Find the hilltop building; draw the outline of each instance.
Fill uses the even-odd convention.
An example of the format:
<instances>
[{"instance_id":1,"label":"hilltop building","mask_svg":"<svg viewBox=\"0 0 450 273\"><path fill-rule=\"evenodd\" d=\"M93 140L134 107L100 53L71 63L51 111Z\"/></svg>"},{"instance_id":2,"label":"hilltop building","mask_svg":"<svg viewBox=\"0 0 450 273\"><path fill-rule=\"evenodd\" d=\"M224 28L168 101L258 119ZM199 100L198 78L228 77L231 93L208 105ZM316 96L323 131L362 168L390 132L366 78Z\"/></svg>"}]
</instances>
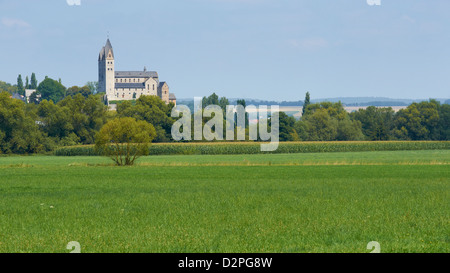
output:
<instances>
[{"instance_id":1,"label":"hilltop building","mask_svg":"<svg viewBox=\"0 0 450 273\"><path fill-rule=\"evenodd\" d=\"M172 102L176 104L176 98L174 94L169 93L169 85L165 82L160 82L158 74L156 71L148 71L145 67L143 71L115 71L115 60L113 48L109 39L108 39L105 46L101 49L98 60L99 74L98 84L99 83L98 92L105 92L108 103L116 101L135 100L144 95L152 95L160 97L164 102L168 103Z\"/></svg>"}]
</instances>

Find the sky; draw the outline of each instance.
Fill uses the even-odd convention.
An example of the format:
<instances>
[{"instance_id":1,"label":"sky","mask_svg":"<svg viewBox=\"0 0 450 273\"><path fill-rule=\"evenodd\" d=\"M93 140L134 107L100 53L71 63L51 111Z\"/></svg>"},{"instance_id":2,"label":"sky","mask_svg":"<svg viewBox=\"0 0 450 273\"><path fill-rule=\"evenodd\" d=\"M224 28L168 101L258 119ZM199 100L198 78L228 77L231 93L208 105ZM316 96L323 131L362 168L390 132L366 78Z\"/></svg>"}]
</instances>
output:
<instances>
[{"instance_id":1,"label":"sky","mask_svg":"<svg viewBox=\"0 0 450 273\"><path fill-rule=\"evenodd\" d=\"M79 0L81 5L69 5L73 0L0 0L0 80L16 84L18 73L24 78L35 72L39 82L46 76L61 80L66 87L83 86L87 81L98 81L98 55L108 36L114 48L116 71L149 69L158 72L161 81L167 81L171 92L179 98L192 98L216 94L230 98L250 98L266 100L291 101L303 100L306 92L311 92L311 99L341 97L381 97L419 99L438 98L450 98L450 0L381 0L381 5L368 5L367 0L133 0Z\"/></svg>"}]
</instances>

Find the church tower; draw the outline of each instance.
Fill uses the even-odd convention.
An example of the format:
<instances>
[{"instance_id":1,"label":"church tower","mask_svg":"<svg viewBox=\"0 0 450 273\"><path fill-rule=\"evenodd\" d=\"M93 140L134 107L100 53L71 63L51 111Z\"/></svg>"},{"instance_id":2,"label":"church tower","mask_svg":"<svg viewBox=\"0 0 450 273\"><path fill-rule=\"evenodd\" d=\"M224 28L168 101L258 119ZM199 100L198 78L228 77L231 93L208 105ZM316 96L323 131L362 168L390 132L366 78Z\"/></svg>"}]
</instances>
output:
<instances>
[{"instance_id":1,"label":"church tower","mask_svg":"<svg viewBox=\"0 0 450 273\"><path fill-rule=\"evenodd\" d=\"M98 61L99 73L99 77L98 81L99 85L99 92L105 92L109 101L113 98L116 98L115 91L115 79L114 58L114 54L112 46L110 41L108 37L106 44L100 52Z\"/></svg>"}]
</instances>

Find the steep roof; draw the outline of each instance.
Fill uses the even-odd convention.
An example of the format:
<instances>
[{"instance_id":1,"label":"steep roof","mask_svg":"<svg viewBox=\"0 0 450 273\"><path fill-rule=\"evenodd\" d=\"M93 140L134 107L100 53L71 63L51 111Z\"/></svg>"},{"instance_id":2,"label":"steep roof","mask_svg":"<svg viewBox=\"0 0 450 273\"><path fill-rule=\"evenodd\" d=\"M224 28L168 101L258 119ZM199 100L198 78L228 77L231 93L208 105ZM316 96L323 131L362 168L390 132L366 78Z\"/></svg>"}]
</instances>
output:
<instances>
[{"instance_id":1,"label":"steep roof","mask_svg":"<svg viewBox=\"0 0 450 273\"><path fill-rule=\"evenodd\" d=\"M164 81L162 82L160 82L158 86L158 88L162 88L165 84L168 84Z\"/></svg>"},{"instance_id":2,"label":"steep roof","mask_svg":"<svg viewBox=\"0 0 450 273\"><path fill-rule=\"evenodd\" d=\"M106 55L111 51L112 58L114 58L114 54L112 46L110 41L108 37L106 44L102 49L99 54L99 60L102 60L106 59Z\"/></svg>"},{"instance_id":3,"label":"steep roof","mask_svg":"<svg viewBox=\"0 0 450 273\"><path fill-rule=\"evenodd\" d=\"M115 73L115 77L118 78L158 78L158 73L155 71L116 71Z\"/></svg>"},{"instance_id":4,"label":"steep roof","mask_svg":"<svg viewBox=\"0 0 450 273\"><path fill-rule=\"evenodd\" d=\"M175 94L171 93L169 93L169 99L172 100L176 100L176 98Z\"/></svg>"}]
</instances>

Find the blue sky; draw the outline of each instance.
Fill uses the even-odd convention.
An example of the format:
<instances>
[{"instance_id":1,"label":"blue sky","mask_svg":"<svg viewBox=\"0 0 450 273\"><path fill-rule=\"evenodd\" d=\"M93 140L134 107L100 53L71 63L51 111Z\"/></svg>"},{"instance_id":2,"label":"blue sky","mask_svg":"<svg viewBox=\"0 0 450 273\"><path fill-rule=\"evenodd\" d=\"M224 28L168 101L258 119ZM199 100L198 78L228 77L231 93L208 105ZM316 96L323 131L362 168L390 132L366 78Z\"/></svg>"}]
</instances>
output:
<instances>
[{"instance_id":1,"label":"blue sky","mask_svg":"<svg viewBox=\"0 0 450 273\"><path fill-rule=\"evenodd\" d=\"M69 6L65 0L0 0L0 80L15 83L18 74L29 75L34 71L40 81L46 76L56 79L61 78L64 86L82 85L88 81L96 81L98 77L97 57L100 50L107 40L108 31L115 53L117 70L157 70L162 81L167 81L171 90L180 98L209 95L213 92L231 98L239 97L276 100L303 100L307 91L315 98L363 96L420 99L427 98L450 98L450 0L381 0L381 6L369 6L365 0L166 0L162 1L116 0L81 0L81 6Z\"/></svg>"}]
</instances>

